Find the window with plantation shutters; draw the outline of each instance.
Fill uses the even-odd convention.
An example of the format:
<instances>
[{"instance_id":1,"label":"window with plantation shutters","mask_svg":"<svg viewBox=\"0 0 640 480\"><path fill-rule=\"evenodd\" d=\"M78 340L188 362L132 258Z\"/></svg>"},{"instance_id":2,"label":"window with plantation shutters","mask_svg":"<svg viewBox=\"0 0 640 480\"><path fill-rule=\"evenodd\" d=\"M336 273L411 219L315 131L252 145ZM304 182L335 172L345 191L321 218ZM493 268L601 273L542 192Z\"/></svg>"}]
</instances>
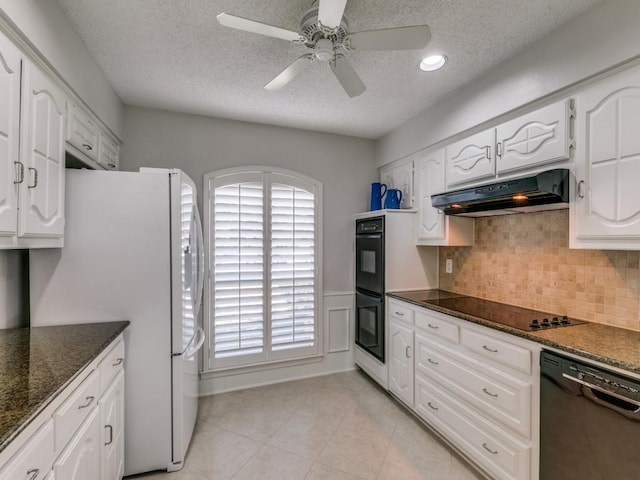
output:
<instances>
[{"instance_id":1,"label":"window with plantation shutters","mask_svg":"<svg viewBox=\"0 0 640 480\"><path fill-rule=\"evenodd\" d=\"M321 185L311 179L288 171L276 170L235 169L207 174L204 180L209 192L205 227L208 238L208 252L210 272L208 286L209 368L214 369L296 358L319 353L318 308L319 282L319 212Z\"/></svg>"}]
</instances>

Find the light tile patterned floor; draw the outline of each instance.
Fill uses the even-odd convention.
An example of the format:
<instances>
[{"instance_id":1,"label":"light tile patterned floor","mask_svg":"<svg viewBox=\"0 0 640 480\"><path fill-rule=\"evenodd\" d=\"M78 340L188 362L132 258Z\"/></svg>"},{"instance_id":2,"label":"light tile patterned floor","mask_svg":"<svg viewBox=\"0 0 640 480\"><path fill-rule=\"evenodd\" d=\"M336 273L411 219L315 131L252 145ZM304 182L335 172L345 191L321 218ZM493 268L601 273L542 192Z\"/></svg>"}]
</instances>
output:
<instances>
[{"instance_id":1,"label":"light tile patterned floor","mask_svg":"<svg viewBox=\"0 0 640 480\"><path fill-rule=\"evenodd\" d=\"M479 480L478 475L386 393L359 371L353 371L201 398L196 428L185 466L181 471L173 473L155 473L138 477L142 480L272 480L357 480L361 479L384 480Z\"/></svg>"}]
</instances>

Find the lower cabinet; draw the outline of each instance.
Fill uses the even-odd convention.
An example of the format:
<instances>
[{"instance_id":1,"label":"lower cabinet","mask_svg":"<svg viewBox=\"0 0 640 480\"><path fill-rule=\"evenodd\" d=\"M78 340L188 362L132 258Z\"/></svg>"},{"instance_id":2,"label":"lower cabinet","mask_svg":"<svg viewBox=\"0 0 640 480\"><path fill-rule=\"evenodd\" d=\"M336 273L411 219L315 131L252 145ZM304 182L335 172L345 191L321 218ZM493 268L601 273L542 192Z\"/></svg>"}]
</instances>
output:
<instances>
[{"instance_id":1,"label":"lower cabinet","mask_svg":"<svg viewBox=\"0 0 640 480\"><path fill-rule=\"evenodd\" d=\"M98 409L94 409L82 426L69 443L66 448L56 461L53 468L55 476L58 480L79 480L100 479L100 421Z\"/></svg>"},{"instance_id":2,"label":"lower cabinet","mask_svg":"<svg viewBox=\"0 0 640 480\"><path fill-rule=\"evenodd\" d=\"M13 442L20 442L20 446L15 453L4 465L0 464L0 480L121 480L124 472L124 344L121 336L95 360L80 373L75 381L52 402L52 407L47 409L33 420L32 424L40 426L34 432L23 441L19 435Z\"/></svg>"},{"instance_id":3,"label":"lower cabinet","mask_svg":"<svg viewBox=\"0 0 640 480\"><path fill-rule=\"evenodd\" d=\"M391 298L388 303L389 333L389 391L414 411L419 417L493 478L509 480L533 480L538 478L539 348L536 344L492 329Z\"/></svg>"}]
</instances>

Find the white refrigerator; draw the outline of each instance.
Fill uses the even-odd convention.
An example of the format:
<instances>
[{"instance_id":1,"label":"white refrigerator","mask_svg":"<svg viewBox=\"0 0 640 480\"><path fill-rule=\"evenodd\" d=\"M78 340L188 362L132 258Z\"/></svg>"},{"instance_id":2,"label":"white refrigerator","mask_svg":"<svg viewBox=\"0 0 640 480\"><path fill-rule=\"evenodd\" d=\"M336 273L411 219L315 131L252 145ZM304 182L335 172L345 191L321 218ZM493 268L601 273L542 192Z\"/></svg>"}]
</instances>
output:
<instances>
[{"instance_id":1,"label":"white refrigerator","mask_svg":"<svg viewBox=\"0 0 640 480\"><path fill-rule=\"evenodd\" d=\"M198 352L204 342L204 330L198 325L198 313L202 297L204 262L201 226L197 206L195 184L182 171L171 169L141 169L139 173L81 170L66 170L66 223L63 249L31 250L30 255L31 326L125 320L132 323L125 333L126 354L125 367L125 476L160 469L172 471L182 468L193 431L198 407Z\"/></svg>"}]
</instances>

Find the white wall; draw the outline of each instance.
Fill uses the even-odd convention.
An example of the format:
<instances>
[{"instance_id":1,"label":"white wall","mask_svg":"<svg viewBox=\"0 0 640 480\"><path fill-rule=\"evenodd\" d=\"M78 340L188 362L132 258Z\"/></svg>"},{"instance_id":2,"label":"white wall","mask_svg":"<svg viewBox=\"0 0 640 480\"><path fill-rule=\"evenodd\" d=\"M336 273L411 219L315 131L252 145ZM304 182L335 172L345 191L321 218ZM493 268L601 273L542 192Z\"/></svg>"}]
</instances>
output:
<instances>
[{"instance_id":1,"label":"white wall","mask_svg":"<svg viewBox=\"0 0 640 480\"><path fill-rule=\"evenodd\" d=\"M93 59L55 0L0 0L0 15L9 19L48 61L76 93L113 132L122 138L122 103L111 87L101 69Z\"/></svg>"},{"instance_id":2,"label":"white wall","mask_svg":"<svg viewBox=\"0 0 640 480\"><path fill-rule=\"evenodd\" d=\"M0 329L12 328L22 326L22 319L21 290L21 277L20 258L21 252L17 251L0 251Z\"/></svg>"},{"instance_id":3,"label":"white wall","mask_svg":"<svg viewBox=\"0 0 640 480\"><path fill-rule=\"evenodd\" d=\"M142 166L182 168L195 182L198 188L200 206L202 206L203 175L214 170L244 165L265 165L289 169L303 173L322 182L324 189L324 290L338 292L353 291L353 259L354 225L353 215L368 210L370 182L376 181L377 173L374 162L374 142L370 140L280 127L133 107L126 107L124 118L125 135L121 163L122 170L136 170Z\"/></svg>"},{"instance_id":4,"label":"white wall","mask_svg":"<svg viewBox=\"0 0 640 480\"><path fill-rule=\"evenodd\" d=\"M501 64L488 74L473 82L407 122L378 141L376 151L376 163L380 166L401 158L540 98L550 95L579 81L627 60L640 56L640 0L606 0L582 14L515 56Z\"/></svg>"}]
</instances>

